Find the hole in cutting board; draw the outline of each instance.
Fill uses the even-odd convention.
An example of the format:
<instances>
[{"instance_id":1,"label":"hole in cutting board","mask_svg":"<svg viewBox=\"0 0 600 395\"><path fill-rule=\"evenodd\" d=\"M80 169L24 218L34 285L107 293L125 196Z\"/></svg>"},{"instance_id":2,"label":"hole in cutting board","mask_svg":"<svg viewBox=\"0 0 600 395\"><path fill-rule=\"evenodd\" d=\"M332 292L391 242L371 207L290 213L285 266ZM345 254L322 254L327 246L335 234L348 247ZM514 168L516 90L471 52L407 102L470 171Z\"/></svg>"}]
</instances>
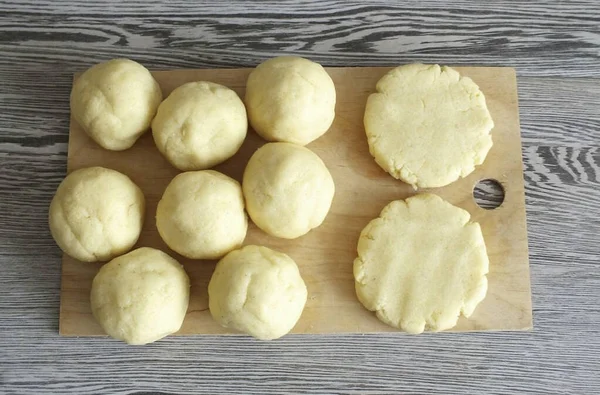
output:
<instances>
[{"instance_id":1,"label":"hole in cutting board","mask_svg":"<svg viewBox=\"0 0 600 395\"><path fill-rule=\"evenodd\" d=\"M478 206L487 210L492 210L498 208L503 203L505 195L503 186L498 181L491 179L485 179L478 182L473 191L474 198Z\"/></svg>"}]
</instances>

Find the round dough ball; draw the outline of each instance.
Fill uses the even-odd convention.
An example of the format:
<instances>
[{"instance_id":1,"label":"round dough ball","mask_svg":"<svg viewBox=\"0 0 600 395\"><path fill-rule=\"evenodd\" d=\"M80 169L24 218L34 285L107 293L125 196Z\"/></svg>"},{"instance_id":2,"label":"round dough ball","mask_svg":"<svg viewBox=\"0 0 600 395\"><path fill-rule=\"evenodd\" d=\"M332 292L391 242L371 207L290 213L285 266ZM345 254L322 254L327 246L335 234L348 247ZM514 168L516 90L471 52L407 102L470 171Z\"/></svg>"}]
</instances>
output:
<instances>
[{"instance_id":1,"label":"round dough ball","mask_svg":"<svg viewBox=\"0 0 600 395\"><path fill-rule=\"evenodd\" d=\"M161 237L170 248L182 255L194 259L216 259L241 246L245 238L248 224L246 215L244 211L244 202L241 187L237 181L219 172L209 170L182 173L176 176L167 187L158 205L156 217L156 226Z\"/></svg>"},{"instance_id":2,"label":"round dough ball","mask_svg":"<svg viewBox=\"0 0 600 395\"><path fill-rule=\"evenodd\" d=\"M156 341L179 330L184 320L188 306L190 287L189 279L182 265L165 253L156 249L143 247L114 259L103 266L93 280L91 291L91 309L95 318L109 336L133 345L141 345Z\"/></svg>"},{"instance_id":3,"label":"round dough ball","mask_svg":"<svg viewBox=\"0 0 600 395\"><path fill-rule=\"evenodd\" d=\"M234 91L222 85L203 81L184 84L173 91L160 105L157 114L152 123L152 131L155 142L159 150L169 161L172 165L181 170L199 170L209 168L224 161L234 155L240 148L245 138L247 131L247 117L244 104Z\"/></svg>"},{"instance_id":4,"label":"round dough ball","mask_svg":"<svg viewBox=\"0 0 600 395\"><path fill-rule=\"evenodd\" d=\"M301 315L307 299L307 289L296 264L288 255L260 246L250 245L228 253L217 265L208 286L210 312L214 319L222 326L240 331L262 340L270 340L284 336L295 326Z\"/></svg>"},{"instance_id":5,"label":"round dough ball","mask_svg":"<svg viewBox=\"0 0 600 395\"><path fill-rule=\"evenodd\" d=\"M58 245L64 252L72 257L84 262L107 261L130 250L137 241L141 233L145 212L145 200L141 189L125 175L114 170L100 167L91 167L73 171L60 184L51 203L49 211L49 224L52 236Z\"/></svg>"},{"instance_id":6,"label":"round dough ball","mask_svg":"<svg viewBox=\"0 0 600 395\"><path fill-rule=\"evenodd\" d=\"M287 239L292 239L302 236L321 224L329 212L335 191L335 187L332 177L324 163L317 155L307 148L293 144L283 143L268 143L255 152L248 163L243 176L243 190L248 213L255 224L268 234Z\"/></svg>"},{"instance_id":7,"label":"round dough ball","mask_svg":"<svg viewBox=\"0 0 600 395\"><path fill-rule=\"evenodd\" d=\"M385 323L411 333L420 333L426 330L439 331L455 327L460 313L468 318L487 293L488 256L479 223L471 222L469 213L432 194L422 194L403 200L393 201L384 208L379 217L371 221L362 231L358 243L358 256L354 262L355 289L359 300L368 310L375 311L378 318Z\"/></svg>"},{"instance_id":8,"label":"round dough ball","mask_svg":"<svg viewBox=\"0 0 600 395\"><path fill-rule=\"evenodd\" d=\"M75 82L72 89L70 102L72 115L77 122L90 137L105 149L119 151L130 148L143 133L147 131L162 99L162 93L159 85L147 69L138 63L127 59L115 59L107 62L95 65L83 73Z\"/></svg>"},{"instance_id":9,"label":"round dough ball","mask_svg":"<svg viewBox=\"0 0 600 395\"><path fill-rule=\"evenodd\" d=\"M258 134L269 141L283 141L303 145L307 144L321 136L328 130L334 120L335 114L336 93L334 84L329 75L321 65L306 59L298 57L285 56L270 59L257 66L250 74L247 81L245 100L251 125Z\"/></svg>"},{"instance_id":10,"label":"round dough ball","mask_svg":"<svg viewBox=\"0 0 600 395\"><path fill-rule=\"evenodd\" d=\"M484 95L470 78L462 77L453 69L436 65L411 64L393 69L378 81L376 88L377 92L369 95L364 116L364 124L371 154L382 168L394 177L419 188L441 187L471 173L476 165L482 164L492 145L491 130L494 124L487 107Z\"/></svg>"}]
</instances>

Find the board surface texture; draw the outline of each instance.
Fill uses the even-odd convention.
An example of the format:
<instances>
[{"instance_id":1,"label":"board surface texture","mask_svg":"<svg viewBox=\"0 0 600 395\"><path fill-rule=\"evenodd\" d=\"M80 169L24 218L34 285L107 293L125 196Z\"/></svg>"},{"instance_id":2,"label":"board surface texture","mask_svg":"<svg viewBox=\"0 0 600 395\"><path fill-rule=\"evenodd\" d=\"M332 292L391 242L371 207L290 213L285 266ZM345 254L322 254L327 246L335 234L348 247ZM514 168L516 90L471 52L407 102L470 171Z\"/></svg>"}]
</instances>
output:
<instances>
[{"instance_id":1,"label":"board surface texture","mask_svg":"<svg viewBox=\"0 0 600 395\"><path fill-rule=\"evenodd\" d=\"M336 118L329 132L307 146L322 158L334 178L336 191L330 213L320 227L295 240L285 240L266 235L251 222L245 244L260 244L287 253L297 262L310 294L304 312L292 333L361 333L397 331L381 322L361 305L355 296L352 266L360 231L389 201L405 198L416 193L410 186L392 178L377 165L369 153L362 121L366 99L375 90L375 83L391 68L387 67L362 67L358 68L327 68L337 88ZM461 74L472 78L482 89L495 124L492 134L494 144L484 163L468 176L445 187L419 190L431 192L468 211L481 224L490 260L489 285L488 294L468 320L462 316L453 331L520 330L532 328L532 316L521 148L515 69L488 67L456 67ZM104 150L90 139L71 118L68 155L68 172L84 167L103 166L125 173L144 191L147 203L145 225L137 246L158 247L183 263L192 283L189 309L179 334L218 334L231 333L213 320L208 309L207 287L216 261L196 261L183 258L169 249L160 238L155 226L156 206L166 186L178 172L160 154L154 145L151 133L147 133L129 150L118 152ZM89 301L91 282L102 263L82 263L63 255L60 312L60 334L66 336L83 336L102 335L103 331L92 316ZM166 96L175 88L189 81L206 80L225 85L235 90L243 99L246 79L251 69L201 69L152 72ZM214 168L240 181L248 158L265 142L250 129L246 141L234 157ZM501 206L493 210L481 209L473 199L473 187L483 179L495 179L504 187L505 197Z\"/></svg>"}]
</instances>

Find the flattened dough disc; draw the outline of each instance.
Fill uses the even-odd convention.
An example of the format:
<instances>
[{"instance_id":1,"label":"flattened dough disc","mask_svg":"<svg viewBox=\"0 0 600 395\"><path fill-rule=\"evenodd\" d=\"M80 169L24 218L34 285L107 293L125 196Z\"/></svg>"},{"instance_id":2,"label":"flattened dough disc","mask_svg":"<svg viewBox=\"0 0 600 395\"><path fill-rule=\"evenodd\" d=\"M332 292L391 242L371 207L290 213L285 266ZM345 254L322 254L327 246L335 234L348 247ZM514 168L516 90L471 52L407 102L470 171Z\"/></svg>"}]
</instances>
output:
<instances>
[{"instance_id":1,"label":"flattened dough disc","mask_svg":"<svg viewBox=\"0 0 600 395\"><path fill-rule=\"evenodd\" d=\"M380 79L376 87L377 92L369 95L364 116L364 124L371 154L382 168L394 177L419 188L439 187L447 185L471 173L475 167L483 162L492 145L491 130L494 124L486 105L485 98L477 85L468 77L461 77L459 73L451 68L434 65L411 64L393 69Z\"/></svg>"},{"instance_id":2,"label":"flattened dough disc","mask_svg":"<svg viewBox=\"0 0 600 395\"><path fill-rule=\"evenodd\" d=\"M425 329L439 331L454 327L460 314L469 317L487 292L487 275L489 262L483 237L479 224L471 221L469 213L462 209L454 206L434 194L421 194L410 198L391 202L382 211L379 217L371 221L362 231L358 243L358 256L354 262L355 287L358 298L367 309L376 312L378 318L385 323L411 333L422 333Z\"/></svg>"}]
</instances>

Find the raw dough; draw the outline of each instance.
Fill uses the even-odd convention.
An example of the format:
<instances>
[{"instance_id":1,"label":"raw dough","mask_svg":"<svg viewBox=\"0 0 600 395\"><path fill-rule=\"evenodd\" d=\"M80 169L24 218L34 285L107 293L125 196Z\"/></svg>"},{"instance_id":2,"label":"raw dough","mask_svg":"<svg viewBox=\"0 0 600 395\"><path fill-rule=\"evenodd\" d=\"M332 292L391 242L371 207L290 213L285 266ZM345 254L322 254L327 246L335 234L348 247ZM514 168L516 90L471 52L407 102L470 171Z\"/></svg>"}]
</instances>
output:
<instances>
[{"instance_id":1,"label":"raw dough","mask_svg":"<svg viewBox=\"0 0 600 395\"><path fill-rule=\"evenodd\" d=\"M364 116L364 122L370 151L379 165L394 177L400 179L416 188L441 187L471 173L475 166L483 162L492 145L490 132L494 125L486 104L484 95L470 78L462 77L452 68L435 65L412 64L393 69L378 81L376 88L377 92L369 96Z\"/></svg>"},{"instance_id":2,"label":"raw dough","mask_svg":"<svg viewBox=\"0 0 600 395\"><path fill-rule=\"evenodd\" d=\"M129 251L138 240L143 225L145 210L145 201L142 190L125 175L114 170L100 167L91 167L77 170L68 175L60 184L51 203L49 211L49 225L53 238L61 249L72 257L85 262L105 261Z\"/></svg>"},{"instance_id":3,"label":"raw dough","mask_svg":"<svg viewBox=\"0 0 600 395\"><path fill-rule=\"evenodd\" d=\"M194 259L215 259L221 257L230 251L241 246L246 235L248 222L244 209L244 202L241 187L237 181L219 172L209 170L182 173L176 176L167 187L158 205L156 217L156 224L159 234L169 247L183 256Z\"/></svg>"},{"instance_id":4,"label":"raw dough","mask_svg":"<svg viewBox=\"0 0 600 395\"><path fill-rule=\"evenodd\" d=\"M209 168L226 160L236 153L244 141L247 131L247 117L244 104L234 91L224 86L214 83L201 81L187 83L177 88L162 102L152 123L152 131L155 142L160 152L168 159L171 164L181 170L199 170Z\"/></svg>"},{"instance_id":5,"label":"raw dough","mask_svg":"<svg viewBox=\"0 0 600 395\"><path fill-rule=\"evenodd\" d=\"M106 149L118 151L130 148L143 133L147 131L162 99L162 93L160 87L146 68L136 62L126 59L115 59L107 62L95 65L83 73L73 85L70 102L72 115L85 132L98 144Z\"/></svg>"},{"instance_id":6,"label":"raw dough","mask_svg":"<svg viewBox=\"0 0 600 395\"><path fill-rule=\"evenodd\" d=\"M133 345L140 345L153 342L179 330L183 322L188 307L190 284L189 279L182 265L165 253L156 249L143 247L114 259L103 266L93 280L91 291L91 306L93 315L109 336Z\"/></svg>"},{"instance_id":7,"label":"raw dough","mask_svg":"<svg viewBox=\"0 0 600 395\"><path fill-rule=\"evenodd\" d=\"M248 163L243 176L243 190L248 213L255 224L264 231L274 236L291 239L302 236L323 222L330 208L335 190L334 182L326 166L318 156L307 148L294 144L282 143L268 143L255 152Z\"/></svg>"},{"instance_id":8,"label":"raw dough","mask_svg":"<svg viewBox=\"0 0 600 395\"><path fill-rule=\"evenodd\" d=\"M393 201L384 208L379 217L371 221L362 231L358 244L358 256L354 262L355 287L358 298L367 309L376 312L378 318L385 323L411 333L422 333L425 329L439 331L455 327L460 313L468 318L487 293L488 256L479 223L471 222L469 213L431 194L422 194L405 200Z\"/></svg>"},{"instance_id":9,"label":"raw dough","mask_svg":"<svg viewBox=\"0 0 600 395\"><path fill-rule=\"evenodd\" d=\"M336 91L332 80L323 67L319 64L300 57L284 56L270 59L257 66L248 77L245 100L251 125L258 134L269 141L282 141L305 145L323 135L330 128L335 116Z\"/></svg>"},{"instance_id":10,"label":"raw dough","mask_svg":"<svg viewBox=\"0 0 600 395\"><path fill-rule=\"evenodd\" d=\"M286 334L295 326L301 315L307 299L307 289L295 262L288 255L260 246L250 245L228 253L216 266L208 287L210 312L214 319L222 326L240 331L263 340L276 339Z\"/></svg>"}]
</instances>

